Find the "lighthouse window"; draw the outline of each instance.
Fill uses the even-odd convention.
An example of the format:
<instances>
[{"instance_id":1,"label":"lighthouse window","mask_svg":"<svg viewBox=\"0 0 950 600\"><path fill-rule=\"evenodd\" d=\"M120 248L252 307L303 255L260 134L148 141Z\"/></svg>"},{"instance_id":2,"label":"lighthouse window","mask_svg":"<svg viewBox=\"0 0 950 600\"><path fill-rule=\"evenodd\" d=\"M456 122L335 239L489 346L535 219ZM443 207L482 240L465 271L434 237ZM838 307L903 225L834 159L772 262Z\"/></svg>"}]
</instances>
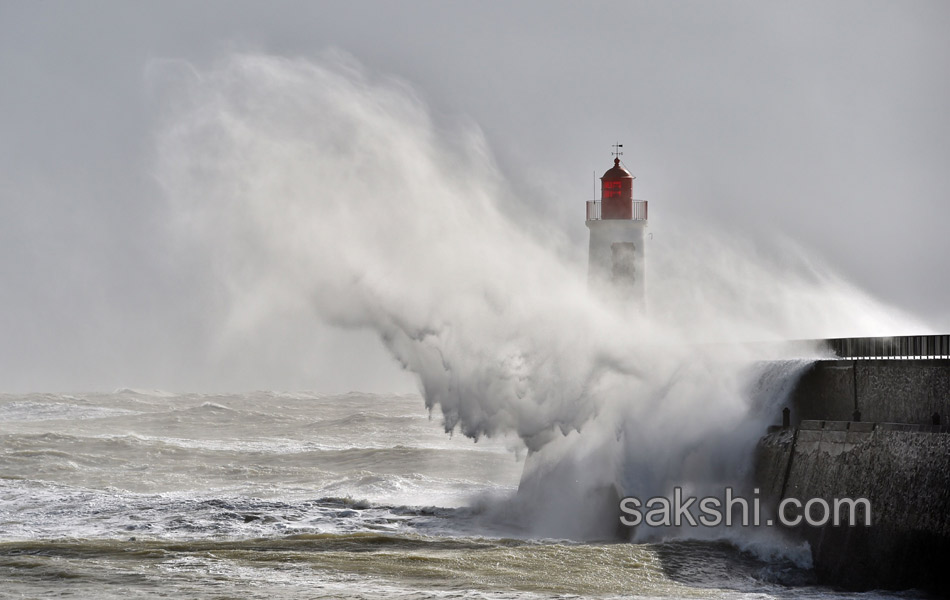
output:
<instances>
[{"instance_id":1,"label":"lighthouse window","mask_svg":"<svg viewBox=\"0 0 950 600\"><path fill-rule=\"evenodd\" d=\"M614 180L612 181L602 181L602 199L621 197L621 180Z\"/></svg>"}]
</instances>

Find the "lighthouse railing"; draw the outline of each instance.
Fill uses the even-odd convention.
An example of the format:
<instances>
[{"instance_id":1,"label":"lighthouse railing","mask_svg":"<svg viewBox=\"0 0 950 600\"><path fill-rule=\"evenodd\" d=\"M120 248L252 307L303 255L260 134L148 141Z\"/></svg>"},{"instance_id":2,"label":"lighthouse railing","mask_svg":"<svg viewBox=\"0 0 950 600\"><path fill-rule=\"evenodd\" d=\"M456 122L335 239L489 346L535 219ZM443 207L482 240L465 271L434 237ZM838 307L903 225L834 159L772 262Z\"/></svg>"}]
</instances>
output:
<instances>
[{"instance_id":1,"label":"lighthouse railing","mask_svg":"<svg viewBox=\"0 0 950 600\"><path fill-rule=\"evenodd\" d=\"M841 359L950 359L950 334L884 337L846 338L827 339L823 341L824 345L829 348Z\"/></svg>"},{"instance_id":2,"label":"lighthouse railing","mask_svg":"<svg viewBox=\"0 0 950 600\"><path fill-rule=\"evenodd\" d=\"M586 201L586 221L601 220L601 202L597 201Z\"/></svg>"},{"instance_id":3,"label":"lighthouse railing","mask_svg":"<svg viewBox=\"0 0 950 600\"><path fill-rule=\"evenodd\" d=\"M648 201L638 200L630 200L631 204L631 218L628 220L641 221L646 221L648 213ZM602 201L596 200L586 202L586 220L591 221L602 220Z\"/></svg>"}]
</instances>

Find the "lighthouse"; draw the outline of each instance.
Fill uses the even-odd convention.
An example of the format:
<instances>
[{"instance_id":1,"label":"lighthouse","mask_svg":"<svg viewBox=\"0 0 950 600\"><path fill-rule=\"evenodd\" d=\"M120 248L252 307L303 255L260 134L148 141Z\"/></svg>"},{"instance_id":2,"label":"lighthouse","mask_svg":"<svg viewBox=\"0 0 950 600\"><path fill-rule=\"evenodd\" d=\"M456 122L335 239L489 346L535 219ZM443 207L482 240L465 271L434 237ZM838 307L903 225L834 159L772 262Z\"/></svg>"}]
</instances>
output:
<instances>
[{"instance_id":1,"label":"lighthouse","mask_svg":"<svg viewBox=\"0 0 950 600\"><path fill-rule=\"evenodd\" d=\"M647 201L633 200L632 187L634 177L620 163L622 144L616 144L614 164L601 178L601 200L587 201L586 224L590 232L589 247L589 268L588 275L590 288L606 298L623 306L643 307L645 298L645 229L647 225Z\"/></svg>"}]
</instances>

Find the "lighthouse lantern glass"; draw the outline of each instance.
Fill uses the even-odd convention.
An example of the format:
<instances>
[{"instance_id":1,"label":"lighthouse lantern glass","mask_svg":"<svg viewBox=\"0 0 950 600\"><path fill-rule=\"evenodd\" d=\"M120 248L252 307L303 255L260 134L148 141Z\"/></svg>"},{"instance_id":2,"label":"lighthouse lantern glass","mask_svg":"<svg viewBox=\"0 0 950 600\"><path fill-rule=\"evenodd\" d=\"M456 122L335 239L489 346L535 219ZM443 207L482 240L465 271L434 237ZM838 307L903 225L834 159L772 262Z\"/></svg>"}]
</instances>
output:
<instances>
[{"instance_id":1,"label":"lighthouse lantern glass","mask_svg":"<svg viewBox=\"0 0 950 600\"><path fill-rule=\"evenodd\" d=\"M621 180L604 180L602 183L602 199L615 198L621 197Z\"/></svg>"}]
</instances>

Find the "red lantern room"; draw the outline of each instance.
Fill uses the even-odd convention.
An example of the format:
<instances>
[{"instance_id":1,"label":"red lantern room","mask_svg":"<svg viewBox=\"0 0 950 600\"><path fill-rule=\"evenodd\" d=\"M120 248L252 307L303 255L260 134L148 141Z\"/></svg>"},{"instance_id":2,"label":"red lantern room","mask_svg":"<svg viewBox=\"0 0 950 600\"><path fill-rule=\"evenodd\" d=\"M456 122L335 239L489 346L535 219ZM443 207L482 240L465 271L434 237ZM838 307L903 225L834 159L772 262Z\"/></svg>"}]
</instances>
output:
<instances>
[{"instance_id":1,"label":"red lantern room","mask_svg":"<svg viewBox=\"0 0 950 600\"><path fill-rule=\"evenodd\" d=\"M620 164L620 158L615 158L613 167L607 171L601 178L602 219L633 219L633 207L632 184L634 177L624 168Z\"/></svg>"}]
</instances>

